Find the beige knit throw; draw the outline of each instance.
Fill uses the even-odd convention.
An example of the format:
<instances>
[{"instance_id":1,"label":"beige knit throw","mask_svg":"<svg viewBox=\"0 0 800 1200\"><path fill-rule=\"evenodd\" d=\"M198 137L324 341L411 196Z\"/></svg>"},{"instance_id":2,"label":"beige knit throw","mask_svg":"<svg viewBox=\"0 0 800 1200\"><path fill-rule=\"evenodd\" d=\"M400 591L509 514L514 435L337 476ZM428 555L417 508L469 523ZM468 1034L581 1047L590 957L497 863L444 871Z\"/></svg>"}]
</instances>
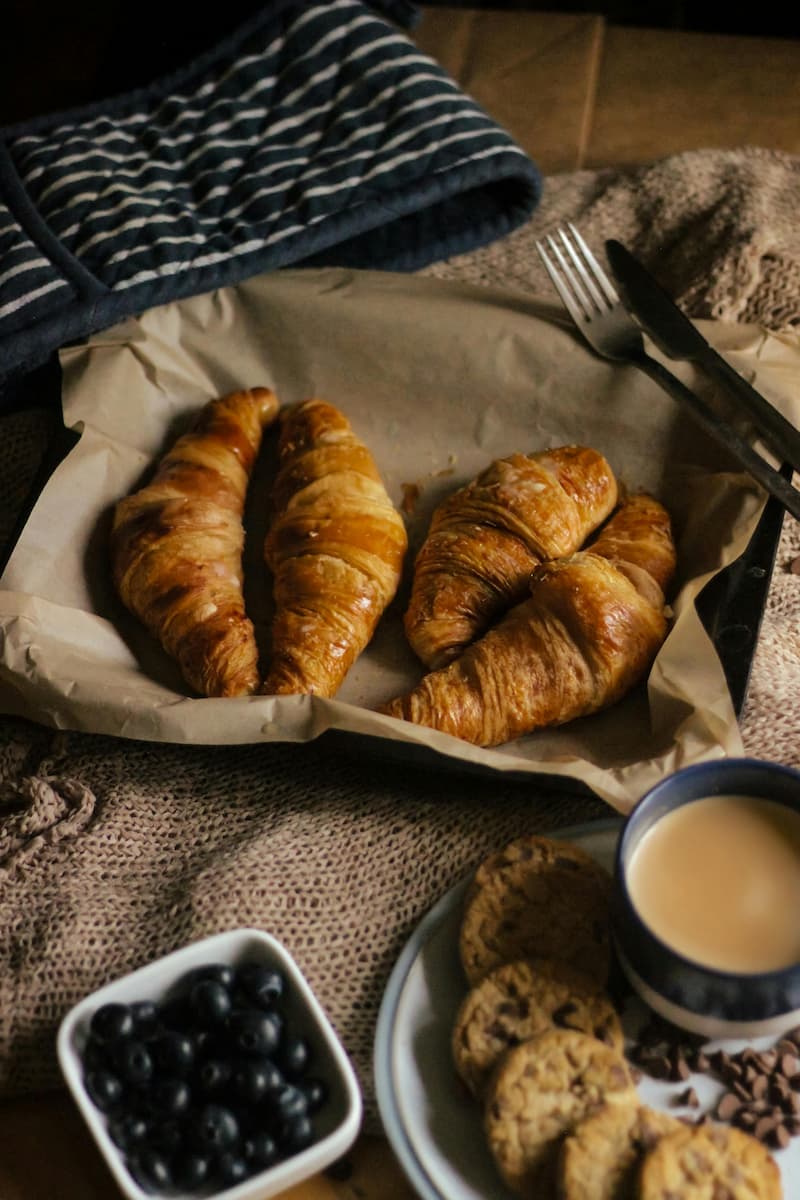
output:
<instances>
[{"instance_id":1,"label":"beige knit throw","mask_svg":"<svg viewBox=\"0 0 800 1200\"><path fill-rule=\"evenodd\" d=\"M60 1017L85 992L189 940L230 927L254 925L274 933L295 953L348 1049L364 1087L368 1128L378 1126L372 1074L372 1048L379 1005L391 969L418 920L482 855L524 831L543 831L611 814L598 799L543 784L384 758L381 751L325 735L317 744L240 747L176 747L59 733L11 719L0 722L0 1092L8 1095L58 1084L53 1039ZM605 237L617 237L651 264L692 315L760 323L774 330L800 323L800 225L796 218L800 159L759 149L686 153L641 168L577 173L548 179L542 206L528 226L479 252L428 269L428 275L490 284L551 297L532 243L564 220L573 220L597 249ZM800 692L800 577L789 568L800 552L797 522L786 519L741 726L747 753L799 767L793 705ZM1 533L7 535L43 448L45 426L40 414L29 413L3 419Z\"/></svg>"}]
</instances>

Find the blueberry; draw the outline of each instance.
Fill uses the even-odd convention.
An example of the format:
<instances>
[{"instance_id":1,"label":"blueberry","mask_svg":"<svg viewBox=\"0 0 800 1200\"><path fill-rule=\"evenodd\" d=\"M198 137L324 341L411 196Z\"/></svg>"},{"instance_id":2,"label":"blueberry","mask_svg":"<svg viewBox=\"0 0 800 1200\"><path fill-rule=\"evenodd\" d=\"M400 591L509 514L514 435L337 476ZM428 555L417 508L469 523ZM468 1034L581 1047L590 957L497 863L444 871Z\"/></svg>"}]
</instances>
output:
<instances>
[{"instance_id":1,"label":"blueberry","mask_svg":"<svg viewBox=\"0 0 800 1200\"><path fill-rule=\"evenodd\" d=\"M217 1094L225 1089L233 1076L233 1067L230 1060L215 1057L207 1059L199 1064L196 1074L196 1082L198 1090L205 1095Z\"/></svg>"},{"instance_id":2,"label":"blueberry","mask_svg":"<svg viewBox=\"0 0 800 1200\"><path fill-rule=\"evenodd\" d=\"M129 1006L119 1003L108 1003L101 1006L93 1013L90 1023L90 1035L98 1042L105 1045L112 1044L124 1038L132 1037L135 1029L134 1017Z\"/></svg>"},{"instance_id":3,"label":"blueberry","mask_svg":"<svg viewBox=\"0 0 800 1200\"><path fill-rule=\"evenodd\" d=\"M159 1016L161 1025L168 1030L184 1032L191 1029L193 1024L193 1016L188 1001L188 995L180 994L167 999L160 1007Z\"/></svg>"},{"instance_id":4,"label":"blueberry","mask_svg":"<svg viewBox=\"0 0 800 1200\"><path fill-rule=\"evenodd\" d=\"M256 1104L271 1093L281 1088L285 1081L278 1067L268 1058L253 1058L240 1061L234 1069L232 1080L234 1095L240 1100L248 1104Z\"/></svg>"},{"instance_id":5,"label":"blueberry","mask_svg":"<svg viewBox=\"0 0 800 1200\"><path fill-rule=\"evenodd\" d=\"M229 1186L241 1182L249 1176L250 1168L247 1162L241 1155L231 1151L223 1151L217 1161L217 1166L224 1185Z\"/></svg>"},{"instance_id":6,"label":"blueberry","mask_svg":"<svg viewBox=\"0 0 800 1200\"><path fill-rule=\"evenodd\" d=\"M138 1146L142 1146L148 1137L149 1129L148 1123L142 1115L133 1112L129 1112L109 1121L108 1132L111 1139L124 1153L129 1153Z\"/></svg>"},{"instance_id":7,"label":"blueberry","mask_svg":"<svg viewBox=\"0 0 800 1200\"><path fill-rule=\"evenodd\" d=\"M308 1105L308 1110L311 1114L321 1108L328 1098L328 1088L326 1083L322 1079L315 1077L310 1077L303 1080L299 1085L306 1096Z\"/></svg>"},{"instance_id":8,"label":"blueberry","mask_svg":"<svg viewBox=\"0 0 800 1200\"><path fill-rule=\"evenodd\" d=\"M294 1079L298 1078L306 1071L310 1058L310 1048L306 1039L297 1034L286 1033L276 1054L276 1060L286 1076Z\"/></svg>"},{"instance_id":9,"label":"blueberry","mask_svg":"<svg viewBox=\"0 0 800 1200\"><path fill-rule=\"evenodd\" d=\"M146 1147L130 1160L129 1166L134 1177L146 1191L162 1191L172 1186L172 1175L167 1157L157 1150Z\"/></svg>"},{"instance_id":10,"label":"blueberry","mask_svg":"<svg viewBox=\"0 0 800 1200\"><path fill-rule=\"evenodd\" d=\"M279 1046L281 1034L281 1025L275 1013L264 1013L251 1010L238 1010L232 1013L228 1021L228 1028L234 1045L241 1053L262 1056L270 1056Z\"/></svg>"},{"instance_id":11,"label":"blueberry","mask_svg":"<svg viewBox=\"0 0 800 1200\"><path fill-rule=\"evenodd\" d=\"M246 1159L252 1166L260 1170L271 1165L277 1160L279 1152L278 1146L273 1136L265 1130L258 1130L249 1135L245 1140L243 1147L243 1152Z\"/></svg>"},{"instance_id":12,"label":"blueberry","mask_svg":"<svg viewBox=\"0 0 800 1200\"><path fill-rule=\"evenodd\" d=\"M113 1060L112 1047L105 1045L90 1037L86 1044L82 1053L83 1068L87 1072L102 1069L112 1069Z\"/></svg>"},{"instance_id":13,"label":"blueberry","mask_svg":"<svg viewBox=\"0 0 800 1200\"><path fill-rule=\"evenodd\" d=\"M115 1058L118 1071L123 1082L138 1087L146 1085L153 1076L154 1068L153 1059L146 1044L138 1039L130 1039L118 1045L115 1052Z\"/></svg>"},{"instance_id":14,"label":"blueberry","mask_svg":"<svg viewBox=\"0 0 800 1200\"><path fill-rule=\"evenodd\" d=\"M239 1139L239 1123L234 1113L225 1106L214 1104L208 1104L201 1109L198 1115L196 1127L196 1132L198 1139L203 1146L220 1151L229 1149L236 1145Z\"/></svg>"},{"instance_id":15,"label":"blueberry","mask_svg":"<svg viewBox=\"0 0 800 1200\"><path fill-rule=\"evenodd\" d=\"M185 1080L171 1077L162 1077L156 1079L148 1091L148 1101L153 1111L160 1116L169 1117L180 1117L188 1111L191 1101L191 1090Z\"/></svg>"},{"instance_id":16,"label":"blueberry","mask_svg":"<svg viewBox=\"0 0 800 1200\"><path fill-rule=\"evenodd\" d=\"M149 1044L154 1063L159 1071L172 1076L184 1077L190 1073L195 1061L195 1043L189 1034L174 1029L163 1031L156 1035Z\"/></svg>"},{"instance_id":17,"label":"blueberry","mask_svg":"<svg viewBox=\"0 0 800 1200\"><path fill-rule=\"evenodd\" d=\"M147 1000L135 1001L129 1006L134 1021L135 1031L138 1037L147 1037L154 1033L158 1024L159 1012L157 1004L153 1001Z\"/></svg>"},{"instance_id":18,"label":"blueberry","mask_svg":"<svg viewBox=\"0 0 800 1200\"><path fill-rule=\"evenodd\" d=\"M171 1158L183 1149L186 1142L185 1131L180 1119L166 1119L161 1118L153 1122L149 1138L150 1144L164 1153Z\"/></svg>"},{"instance_id":19,"label":"blueberry","mask_svg":"<svg viewBox=\"0 0 800 1200\"><path fill-rule=\"evenodd\" d=\"M261 963L250 962L242 965L237 974L237 981L242 990L249 999L263 1009L272 1008L284 993L284 978L280 972Z\"/></svg>"},{"instance_id":20,"label":"blueberry","mask_svg":"<svg viewBox=\"0 0 800 1200\"><path fill-rule=\"evenodd\" d=\"M209 980L217 982L227 989L232 990L236 981L236 970L233 966L223 963L207 963L189 971L179 980L178 988L190 992L196 983L203 980Z\"/></svg>"},{"instance_id":21,"label":"blueberry","mask_svg":"<svg viewBox=\"0 0 800 1200\"><path fill-rule=\"evenodd\" d=\"M286 1082L283 1086L272 1091L267 1098L270 1111L281 1121L289 1121L308 1114L308 1098L301 1088Z\"/></svg>"},{"instance_id":22,"label":"blueberry","mask_svg":"<svg viewBox=\"0 0 800 1200\"><path fill-rule=\"evenodd\" d=\"M232 1002L230 992L225 986L215 979L201 979L192 988L189 1001L195 1019L201 1026L213 1026L223 1022L232 1010Z\"/></svg>"},{"instance_id":23,"label":"blueberry","mask_svg":"<svg viewBox=\"0 0 800 1200\"><path fill-rule=\"evenodd\" d=\"M108 1070L99 1069L88 1073L85 1079L85 1084L88 1095L97 1108L104 1113L111 1113L120 1107L124 1096L124 1089L121 1081L117 1075Z\"/></svg>"},{"instance_id":24,"label":"blueberry","mask_svg":"<svg viewBox=\"0 0 800 1200\"><path fill-rule=\"evenodd\" d=\"M174 1180L179 1189L190 1192L199 1190L211 1177L212 1169L212 1160L209 1155L190 1150L186 1154L177 1156L175 1162L173 1170Z\"/></svg>"},{"instance_id":25,"label":"blueberry","mask_svg":"<svg viewBox=\"0 0 800 1200\"><path fill-rule=\"evenodd\" d=\"M309 1146L313 1140L313 1128L310 1118L306 1115L301 1115L288 1120L281 1125L279 1132L279 1142L283 1149L290 1153L296 1152Z\"/></svg>"}]
</instances>

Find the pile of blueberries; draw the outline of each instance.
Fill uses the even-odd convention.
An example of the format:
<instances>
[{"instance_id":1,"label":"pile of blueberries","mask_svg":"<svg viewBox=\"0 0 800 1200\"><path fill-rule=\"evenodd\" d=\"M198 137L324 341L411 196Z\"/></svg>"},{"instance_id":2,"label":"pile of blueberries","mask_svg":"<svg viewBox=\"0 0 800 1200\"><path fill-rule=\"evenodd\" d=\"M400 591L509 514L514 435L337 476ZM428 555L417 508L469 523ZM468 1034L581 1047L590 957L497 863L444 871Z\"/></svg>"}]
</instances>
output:
<instances>
[{"instance_id":1,"label":"pile of blueberries","mask_svg":"<svg viewBox=\"0 0 800 1200\"><path fill-rule=\"evenodd\" d=\"M286 1015L286 982L283 973L259 961L247 961L238 965L208 964L186 973L161 1002L106 1003L93 1012L83 1057L84 1083L91 1100L106 1117L108 1133L121 1152L134 1179L145 1191L207 1193L234 1185L310 1145L315 1136L312 1118L329 1097L325 1080L313 1074L312 1048L307 1037L293 1027Z\"/></svg>"}]
</instances>

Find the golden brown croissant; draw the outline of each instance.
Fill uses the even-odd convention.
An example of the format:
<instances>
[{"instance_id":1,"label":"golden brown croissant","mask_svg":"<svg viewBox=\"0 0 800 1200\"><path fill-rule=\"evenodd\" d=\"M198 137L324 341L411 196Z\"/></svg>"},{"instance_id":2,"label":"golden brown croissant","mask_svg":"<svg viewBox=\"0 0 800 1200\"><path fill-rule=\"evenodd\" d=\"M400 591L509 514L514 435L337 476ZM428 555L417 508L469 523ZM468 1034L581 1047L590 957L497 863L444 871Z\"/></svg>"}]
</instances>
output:
<instances>
[{"instance_id":1,"label":"golden brown croissant","mask_svg":"<svg viewBox=\"0 0 800 1200\"><path fill-rule=\"evenodd\" d=\"M330 698L336 693L352 663L370 641L379 619L396 592L408 543L404 522L388 496L371 453L353 431L346 417L331 405L315 398L282 411L278 469L273 491L273 515L265 543L265 558L274 575L275 614L272 625L270 666L261 690L267 694L311 693Z\"/></svg>"},{"instance_id":2,"label":"golden brown croissant","mask_svg":"<svg viewBox=\"0 0 800 1200\"><path fill-rule=\"evenodd\" d=\"M235 696L253 693L259 684L258 655L253 626L245 612L242 589L243 511L249 478L261 443L263 430L277 415L279 404L272 390L256 387L213 400L202 409L194 426L178 440L162 459L150 484L117 504L112 525L111 556L114 583L124 603L160 641L165 650L178 661L185 680L197 692L206 696Z\"/></svg>"},{"instance_id":3,"label":"golden brown croissant","mask_svg":"<svg viewBox=\"0 0 800 1200\"><path fill-rule=\"evenodd\" d=\"M503 619L448 666L425 676L410 693L390 701L377 711L440 730L481 746L499 745L540 727L556 725L601 709L621 698L646 672L665 636L667 624L662 591L671 577L675 561L668 514L658 502L647 496L633 496L624 502L590 549L538 566L532 575L530 598L511 609Z\"/></svg>"},{"instance_id":4,"label":"golden brown croissant","mask_svg":"<svg viewBox=\"0 0 800 1200\"><path fill-rule=\"evenodd\" d=\"M495 461L475 479L448 497L434 512L429 531L416 558L410 598L404 618L404 628L411 647L426 666L436 668L450 662L504 612L527 595L530 573L541 561L572 554L613 509L618 497L616 481L607 460L595 450L578 446L568 446L530 455L517 454Z\"/></svg>"}]
</instances>

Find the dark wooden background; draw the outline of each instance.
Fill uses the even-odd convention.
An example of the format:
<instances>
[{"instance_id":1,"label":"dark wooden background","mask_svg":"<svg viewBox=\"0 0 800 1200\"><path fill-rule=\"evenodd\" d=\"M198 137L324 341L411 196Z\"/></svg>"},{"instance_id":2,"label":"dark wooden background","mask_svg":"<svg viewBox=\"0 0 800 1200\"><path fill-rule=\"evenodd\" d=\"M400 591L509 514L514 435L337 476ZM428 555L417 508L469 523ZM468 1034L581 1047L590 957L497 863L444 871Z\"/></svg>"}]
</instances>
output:
<instances>
[{"instance_id":1,"label":"dark wooden background","mask_svg":"<svg viewBox=\"0 0 800 1200\"><path fill-rule=\"evenodd\" d=\"M173 0L140 0L135 5L114 0L73 0L68 4L54 0L5 0L0 6L0 125L112 95L144 83L188 61L262 6L254 0L228 0L216 5L177 3ZM426 0L433 6L584 12L603 14L611 24L696 31L800 38L800 6L793 0L784 6L753 4L744 9L738 4L687 3L676 0L655 0L651 3L634 3L629 0L602 0L561 4L554 0L538 5L528 0Z\"/></svg>"}]
</instances>

